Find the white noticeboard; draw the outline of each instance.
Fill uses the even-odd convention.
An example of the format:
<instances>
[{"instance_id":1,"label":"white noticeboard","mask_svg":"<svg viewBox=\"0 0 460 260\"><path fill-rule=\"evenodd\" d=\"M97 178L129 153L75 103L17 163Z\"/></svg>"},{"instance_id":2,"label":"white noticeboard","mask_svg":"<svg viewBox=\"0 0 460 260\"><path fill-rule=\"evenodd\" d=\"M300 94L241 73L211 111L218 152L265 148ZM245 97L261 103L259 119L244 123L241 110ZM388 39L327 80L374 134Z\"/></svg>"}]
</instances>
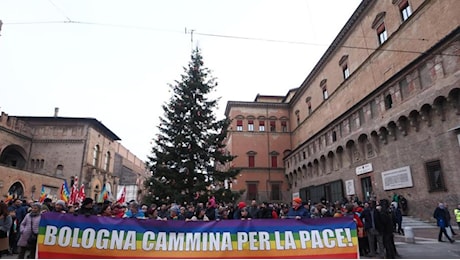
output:
<instances>
[{"instance_id":1,"label":"white noticeboard","mask_svg":"<svg viewBox=\"0 0 460 260\"><path fill-rule=\"evenodd\" d=\"M348 195L353 195L357 194L355 192L354 182L352 178L351 180L349 180L345 181L346 193Z\"/></svg>"},{"instance_id":2,"label":"white noticeboard","mask_svg":"<svg viewBox=\"0 0 460 260\"><path fill-rule=\"evenodd\" d=\"M387 171L381 173L382 177L382 181L384 190L389 190L402 188L411 187L413 186L411 171L409 166L404 166L406 167L403 167Z\"/></svg>"}]
</instances>

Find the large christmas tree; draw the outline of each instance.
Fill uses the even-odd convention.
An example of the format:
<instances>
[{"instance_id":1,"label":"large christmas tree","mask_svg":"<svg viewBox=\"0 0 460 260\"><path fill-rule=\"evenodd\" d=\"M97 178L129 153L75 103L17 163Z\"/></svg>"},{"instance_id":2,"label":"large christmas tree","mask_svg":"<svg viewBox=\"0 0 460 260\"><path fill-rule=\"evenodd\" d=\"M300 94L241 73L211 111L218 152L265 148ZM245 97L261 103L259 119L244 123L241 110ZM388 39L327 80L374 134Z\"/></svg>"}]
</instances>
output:
<instances>
[{"instance_id":1,"label":"large christmas tree","mask_svg":"<svg viewBox=\"0 0 460 260\"><path fill-rule=\"evenodd\" d=\"M223 141L226 137L229 123L228 119L217 120L213 111L218 105L218 99L209 99L209 95L217 85L216 81L210 74L210 70L204 67L200 50L197 48L192 51L191 60L181 76L181 80L170 85L173 94L168 103L162 106L164 113L164 117L160 117L159 134L154 140L155 144L152 148L152 153L147 164L152 176L145 181L145 186L148 191L144 199L144 203L168 203L175 202L183 205L187 203L205 202L210 196L214 196L217 201L229 202L238 199L239 194L231 191L229 185L239 171L227 167L234 157L226 151Z\"/></svg>"}]
</instances>

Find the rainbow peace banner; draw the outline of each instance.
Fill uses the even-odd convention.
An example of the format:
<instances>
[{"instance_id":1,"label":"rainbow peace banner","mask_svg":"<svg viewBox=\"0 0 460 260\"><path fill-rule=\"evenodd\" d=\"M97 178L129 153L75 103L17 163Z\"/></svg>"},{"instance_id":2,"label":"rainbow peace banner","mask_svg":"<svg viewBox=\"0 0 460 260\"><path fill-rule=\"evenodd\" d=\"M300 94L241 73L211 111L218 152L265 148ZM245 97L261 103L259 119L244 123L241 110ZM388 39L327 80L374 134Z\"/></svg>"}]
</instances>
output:
<instances>
[{"instance_id":1,"label":"rainbow peace banner","mask_svg":"<svg viewBox=\"0 0 460 260\"><path fill-rule=\"evenodd\" d=\"M203 259L228 258L326 258L330 259L347 258L358 258L358 242L355 221L350 217L328 218L299 220L291 219L264 219L207 221L209 222L170 220L166 221L147 219L127 219L96 216L88 216L49 212L42 214L39 231L38 244L38 258L138 258L198 258Z\"/></svg>"}]
</instances>

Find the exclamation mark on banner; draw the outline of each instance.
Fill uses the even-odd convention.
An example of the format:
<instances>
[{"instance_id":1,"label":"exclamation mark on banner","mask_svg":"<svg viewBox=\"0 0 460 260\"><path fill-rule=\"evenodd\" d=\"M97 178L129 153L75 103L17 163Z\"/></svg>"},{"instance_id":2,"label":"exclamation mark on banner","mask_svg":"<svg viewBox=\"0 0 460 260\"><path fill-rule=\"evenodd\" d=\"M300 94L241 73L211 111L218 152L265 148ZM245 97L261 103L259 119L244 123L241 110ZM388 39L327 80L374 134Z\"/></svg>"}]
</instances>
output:
<instances>
[{"instance_id":1,"label":"exclamation mark on banner","mask_svg":"<svg viewBox=\"0 0 460 260\"><path fill-rule=\"evenodd\" d=\"M351 234L351 230L348 228L346 228L345 231L346 237L348 241L348 245L351 246L353 246L352 238Z\"/></svg>"}]
</instances>

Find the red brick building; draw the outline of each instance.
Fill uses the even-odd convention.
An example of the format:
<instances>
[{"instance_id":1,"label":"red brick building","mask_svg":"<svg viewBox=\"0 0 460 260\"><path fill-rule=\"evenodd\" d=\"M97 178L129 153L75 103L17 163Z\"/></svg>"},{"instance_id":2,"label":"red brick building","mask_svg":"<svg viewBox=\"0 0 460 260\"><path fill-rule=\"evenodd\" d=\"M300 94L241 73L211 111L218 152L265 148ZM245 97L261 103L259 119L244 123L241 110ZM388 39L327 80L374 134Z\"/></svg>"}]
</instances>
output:
<instances>
[{"instance_id":1,"label":"red brick building","mask_svg":"<svg viewBox=\"0 0 460 260\"><path fill-rule=\"evenodd\" d=\"M460 35L459 23L460 1L452 0L393 0L375 1L363 0L313 69L297 89L289 91L285 97L270 97L258 96L254 102L228 102L226 116L233 120L228 137L229 151L238 157L233 166L244 169L233 189L246 189L245 199L249 199L256 193L274 194L272 176L275 168L277 173L284 172L284 178L276 177L281 188L282 200L289 202L292 196L299 196L306 200L318 201L324 199L331 202L352 196L357 197L361 200L391 198L395 193L408 199L409 207L406 213L429 220L438 201L444 201L453 206L460 202L460 193L457 188L460 184L460 79L459 75ZM277 167L270 167L272 155L277 155ZM267 131L271 121L275 121L276 132ZM266 129L259 132L260 121L264 121ZM254 131L250 131L249 122L253 122ZM280 131L285 124L287 132ZM250 163L254 156L254 168Z\"/></svg>"}]
</instances>

